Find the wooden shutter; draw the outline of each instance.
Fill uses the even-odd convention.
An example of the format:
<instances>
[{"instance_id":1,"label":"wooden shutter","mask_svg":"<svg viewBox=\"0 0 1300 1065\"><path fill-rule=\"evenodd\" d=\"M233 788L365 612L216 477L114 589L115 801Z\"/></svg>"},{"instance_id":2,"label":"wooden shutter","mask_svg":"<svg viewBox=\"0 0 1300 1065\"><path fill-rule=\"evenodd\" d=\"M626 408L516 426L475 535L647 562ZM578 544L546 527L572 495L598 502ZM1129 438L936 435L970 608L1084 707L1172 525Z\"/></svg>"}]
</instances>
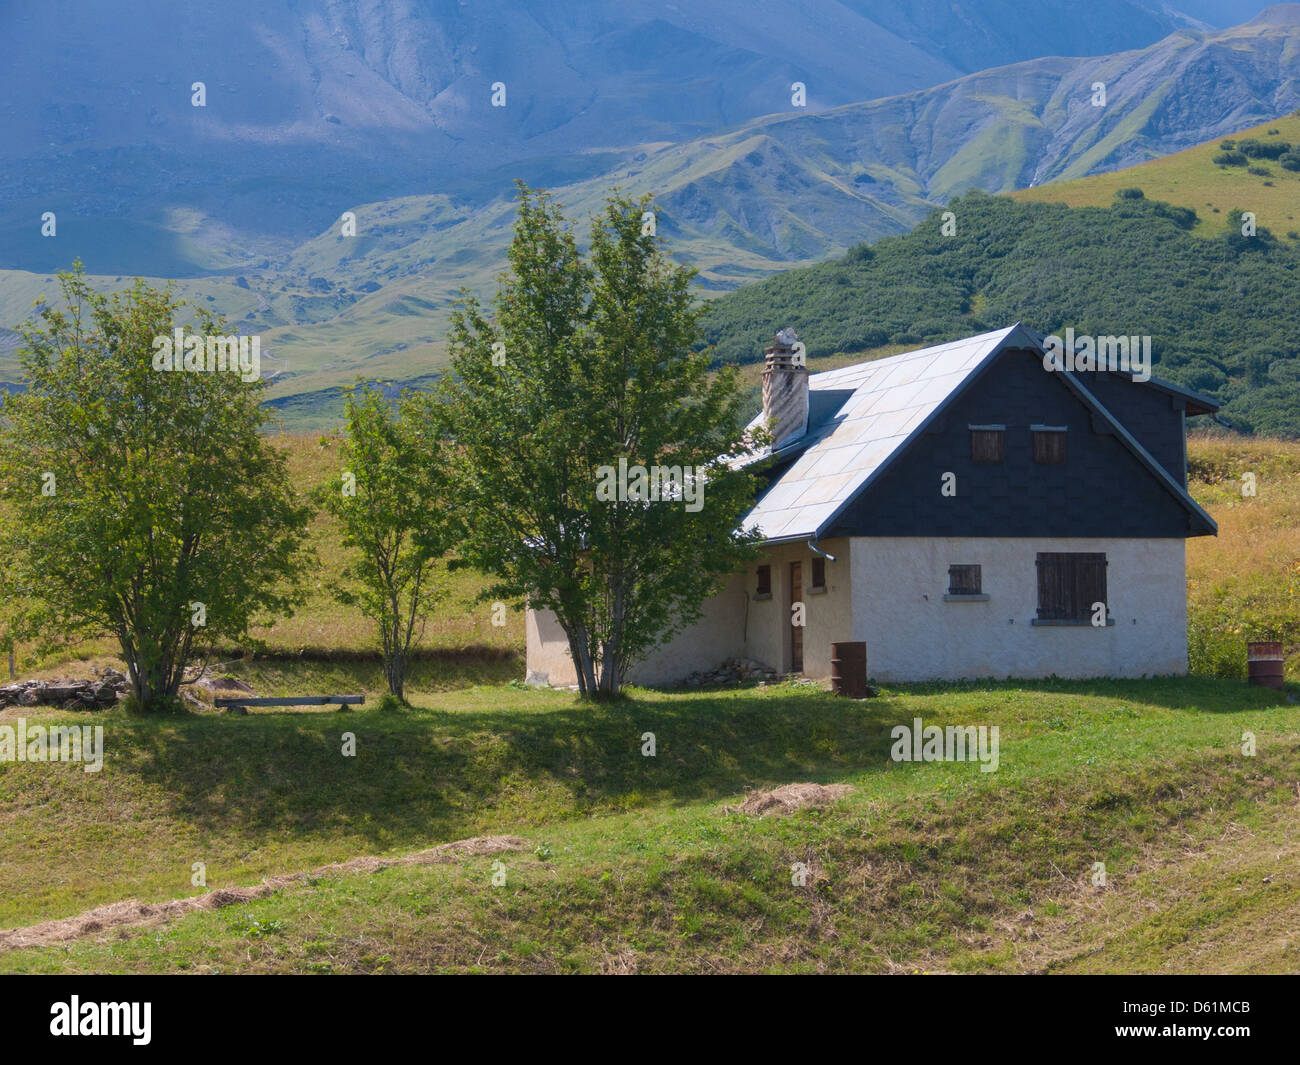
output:
<instances>
[{"instance_id":1,"label":"wooden shutter","mask_svg":"<svg viewBox=\"0 0 1300 1065\"><path fill-rule=\"evenodd\" d=\"M757 595L771 595L771 569L770 565L761 565L757 567Z\"/></svg>"},{"instance_id":2,"label":"wooden shutter","mask_svg":"<svg viewBox=\"0 0 1300 1065\"><path fill-rule=\"evenodd\" d=\"M1038 618L1046 620L1090 621L1094 602L1106 603L1106 557L1104 553L1039 553L1037 557L1038 597Z\"/></svg>"},{"instance_id":3,"label":"wooden shutter","mask_svg":"<svg viewBox=\"0 0 1300 1065\"><path fill-rule=\"evenodd\" d=\"M1004 461L1005 449L1004 440L1006 431L1002 429L981 429L971 429L971 460L978 463L999 463Z\"/></svg>"},{"instance_id":4,"label":"wooden shutter","mask_svg":"<svg viewBox=\"0 0 1300 1065\"><path fill-rule=\"evenodd\" d=\"M1042 464L1065 464L1065 458L1066 432L1057 430L1035 430L1032 434L1034 462Z\"/></svg>"},{"instance_id":5,"label":"wooden shutter","mask_svg":"<svg viewBox=\"0 0 1300 1065\"><path fill-rule=\"evenodd\" d=\"M976 595L981 594L981 569L980 565L961 564L949 566L949 595Z\"/></svg>"},{"instance_id":6,"label":"wooden shutter","mask_svg":"<svg viewBox=\"0 0 1300 1065\"><path fill-rule=\"evenodd\" d=\"M811 564L811 587L820 589L826 587L825 574L825 559L818 557L813 557Z\"/></svg>"}]
</instances>

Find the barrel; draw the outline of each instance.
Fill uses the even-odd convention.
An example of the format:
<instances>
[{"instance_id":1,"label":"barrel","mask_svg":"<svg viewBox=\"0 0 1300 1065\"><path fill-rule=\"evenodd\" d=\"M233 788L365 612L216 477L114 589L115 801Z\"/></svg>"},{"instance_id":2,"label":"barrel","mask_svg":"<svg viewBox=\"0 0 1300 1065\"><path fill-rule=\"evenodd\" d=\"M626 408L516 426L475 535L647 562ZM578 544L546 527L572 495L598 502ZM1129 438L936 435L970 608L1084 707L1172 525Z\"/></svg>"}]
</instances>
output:
<instances>
[{"instance_id":1,"label":"barrel","mask_svg":"<svg viewBox=\"0 0 1300 1065\"><path fill-rule=\"evenodd\" d=\"M858 699L866 697L867 666L866 643L861 641L855 642L836 642L831 644L831 678L832 690L835 694Z\"/></svg>"},{"instance_id":2,"label":"barrel","mask_svg":"<svg viewBox=\"0 0 1300 1065\"><path fill-rule=\"evenodd\" d=\"M1274 641L1254 641L1247 644L1248 683L1278 689L1283 688L1285 659L1281 643Z\"/></svg>"}]
</instances>

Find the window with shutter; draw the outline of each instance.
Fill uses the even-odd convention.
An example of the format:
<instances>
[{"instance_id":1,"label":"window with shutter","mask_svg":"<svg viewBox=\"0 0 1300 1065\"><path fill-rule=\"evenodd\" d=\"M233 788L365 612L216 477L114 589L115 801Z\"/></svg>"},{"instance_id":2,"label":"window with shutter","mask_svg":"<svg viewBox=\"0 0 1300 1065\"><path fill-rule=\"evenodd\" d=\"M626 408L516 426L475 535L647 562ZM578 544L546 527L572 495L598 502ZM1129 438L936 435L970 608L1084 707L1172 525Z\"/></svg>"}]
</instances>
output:
<instances>
[{"instance_id":1,"label":"window with shutter","mask_svg":"<svg viewBox=\"0 0 1300 1065\"><path fill-rule=\"evenodd\" d=\"M1104 553L1038 553L1037 558L1038 602L1038 619L1045 621L1060 621L1091 623L1095 603L1106 603L1107 579L1107 561Z\"/></svg>"},{"instance_id":2,"label":"window with shutter","mask_svg":"<svg viewBox=\"0 0 1300 1065\"><path fill-rule=\"evenodd\" d=\"M770 597L771 593L771 569L770 565L761 565L757 567L757 590L756 594L760 596Z\"/></svg>"},{"instance_id":3,"label":"window with shutter","mask_svg":"<svg viewBox=\"0 0 1300 1065\"><path fill-rule=\"evenodd\" d=\"M953 596L962 595L978 595L982 594L981 579L981 565L960 564L949 566L949 581L948 594Z\"/></svg>"},{"instance_id":4,"label":"window with shutter","mask_svg":"<svg viewBox=\"0 0 1300 1065\"><path fill-rule=\"evenodd\" d=\"M1033 461L1042 464L1065 464L1066 432L1063 428L1035 426L1032 432Z\"/></svg>"},{"instance_id":5,"label":"window with shutter","mask_svg":"<svg viewBox=\"0 0 1300 1065\"><path fill-rule=\"evenodd\" d=\"M813 557L811 564L811 589L824 589L826 585L825 574L825 564L826 560L820 557Z\"/></svg>"},{"instance_id":6,"label":"window with shutter","mask_svg":"<svg viewBox=\"0 0 1300 1065\"><path fill-rule=\"evenodd\" d=\"M978 463L1000 463L1004 461L1005 453L1005 426L971 426L971 460Z\"/></svg>"}]
</instances>

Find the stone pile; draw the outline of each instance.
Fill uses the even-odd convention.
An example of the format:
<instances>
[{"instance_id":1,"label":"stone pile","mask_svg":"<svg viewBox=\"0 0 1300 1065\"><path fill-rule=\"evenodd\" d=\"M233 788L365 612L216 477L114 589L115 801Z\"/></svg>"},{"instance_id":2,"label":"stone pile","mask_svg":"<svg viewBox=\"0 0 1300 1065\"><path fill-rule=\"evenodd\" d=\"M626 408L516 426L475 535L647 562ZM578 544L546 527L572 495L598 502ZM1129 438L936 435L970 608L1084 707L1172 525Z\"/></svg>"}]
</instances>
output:
<instances>
[{"instance_id":1,"label":"stone pile","mask_svg":"<svg viewBox=\"0 0 1300 1065\"><path fill-rule=\"evenodd\" d=\"M32 707L39 706L55 706L64 709L102 709L125 697L128 685L125 675L110 668L91 679L56 680L52 681L36 680L23 681L0 687L0 710L12 706Z\"/></svg>"},{"instance_id":2,"label":"stone pile","mask_svg":"<svg viewBox=\"0 0 1300 1065\"><path fill-rule=\"evenodd\" d=\"M757 660L741 658L732 658L713 670L701 673L696 671L678 683L677 687L697 687L715 685L732 685L755 681L762 683L775 683L779 677L776 670Z\"/></svg>"}]
</instances>

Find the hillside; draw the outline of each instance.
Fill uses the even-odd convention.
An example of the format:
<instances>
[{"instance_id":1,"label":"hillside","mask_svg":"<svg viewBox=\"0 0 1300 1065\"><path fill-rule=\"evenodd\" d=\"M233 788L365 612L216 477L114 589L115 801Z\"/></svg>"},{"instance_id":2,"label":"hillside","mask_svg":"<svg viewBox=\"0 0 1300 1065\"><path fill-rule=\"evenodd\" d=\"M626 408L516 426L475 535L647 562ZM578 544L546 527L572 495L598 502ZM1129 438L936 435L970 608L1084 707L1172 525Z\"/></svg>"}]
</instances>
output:
<instances>
[{"instance_id":1,"label":"hillside","mask_svg":"<svg viewBox=\"0 0 1300 1065\"><path fill-rule=\"evenodd\" d=\"M1252 211L1260 224L1267 226L1281 239L1300 240L1300 172L1274 158L1245 158L1231 165L1216 164L1215 159L1242 142L1256 141L1273 147L1283 142L1300 152L1300 114L1292 114L1237 131L1230 138L1221 138L1119 171L1054 182L1010 194L1015 201L1030 203L1059 203L1074 207L1107 207L1121 189L1140 188L1148 199L1163 201L1196 211L1199 219L1189 231L1200 236L1214 236L1222 229L1222 217L1234 209Z\"/></svg>"},{"instance_id":2,"label":"hillside","mask_svg":"<svg viewBox=\"0 0 1300 1065\"><path fill-rule=\"evenodd\" d=\"M61 221L58 241L42 240L34 227L12 226L7 233L28 235L10 260L28 268L0 272L0 323L15 324L53 283L37 267L52 253L62 266L80 254L105 288L119 283L127 271L178 276L177 291L226 315L242 332L260 332L274 381L272 396L291 429L336 423L339 388L357 375L408 382L439 372L448 313L461 286L489 293L501 268L513 213L512 178L549 186L579 221L596 211L612 186L657 197L660 230L680 259L699 269L701 292L711 296L796 265L815 263L860 242L910 230L935 206L972 187L994 192L1131 164L1229 133L1300 105L1300 5L1282 5L1243 25L1219 32L1184 28L1142 48L1093 58L1039 58L969 74L934 87L857 103L817 97L806 109L790 107L788 95L729 129L647 130L657 139L616 146L601 138L572 151L513 158L503 146L487 171L458 149L458 172L444 178L433 168L404 195L395 195L406 157L389 174L347 192L346 185L329 185L318 159L295 165L314 175L289 201L263 180L245 180L247 194L277 215L248 247L211 205L174 207L148 225L165 247L133 231L126 217L99 218L89 200ZM0 333L0 387L14 380L13 337ZM328 203L313 223L290 223L303 204ZM357 215L357 236L342 237L337 221L345 209ZM1100 79L1109 86L1105 108L1090 105L1091 85ZM202 246L206 258L187 269L181 261ZM629 136L635 125L610 124ZM292 239L284 226L308 230Z\"/></svg>"},{"instance_id":3,"label":"hillside","mask_svg":"<svg viewBox=\"0 0 1300 1065\"><path fill-rule=\"evenodd\" d=\"M690 138L783 109L793 80L806 82L812 111L933 86L984 68L1050 55L1077 55L1136 49L1198 22L1146 0L1099 0L1085 12L1066 0L1014 0L970 7L955 19L944 0L919 0L904 6L882 0L827 5L802 0L771 0L756 11L746 0L705 0L687 6L628 0L614 7L588 0L477 0L474 4L393 0L360 6L331 0L202 3L123 5L112 0L51 0L0 10L9 59L0 71L5 131L0 158L8 180L0 194L0 266L40 271L65 267L72 257L28 224L45 210L66 211L67 233L93 273L191 276L230 266L249 267L321 230L348 205L435 190L481 206L499 195L503 163L519 167L534 182L557 185L603 165L592 150ZM1235 22L1233 3L1211 0L1213 24ZM198 78L207 88L205 107L191 107L191 85ZM507 85L506 106L491 106L491 85ZM195 54L228 59L207 66Z\"/></svg>"},{"instance_id":4,"label":"hillside","mask_svg":"<svg viewBox=\"0 0 1300 1065\"><path fill-rule=\"evenodd\" d=\"M1169 680L908 685L858 705L798 683L739 690L632 693L624 703L576 707L570 693L523 689L518 660L432 658L412 670L409 712L256 711L243 719L204 713L150 722L115 710L96 715L112 754L99 774L53 772L38 763L0 763L0 831L9 846L0 869L0 928L24 927L135 898L147 904L201 895L190 883L192 862L204 861L208 890L238 889L181 918L140 918L138 905L113 907L120 928L74 919L65 940L0 952L0 972L836 972L1272 972L1300 970L1295 939L1278 933L1300 918L1295 778L1300 716L1289 695L1241 684L1247 635L1275 634L1287 644L1293 684L1300 641L1295 574L1300 545L1300 443L1191 438L1191 492L1220 522L1220 536L1188 542L1193 667L1209 676ZM361 649L356 622L316 597L289 627L269 635L280 657L232 662L227 668L265 694L384 688L377 666L343 652ZM889 760L890 726L919 716L929 725L999 724L1000 770L989 775L963 763L897 765ZM748 791L800 780L847 784L855 789L829 807L762 819L728 810ZM329 443L289 439L292 472L305 489L321 479L335 458ZM473 607L452 605L430 635L434 648L459 649L482 621ZM449 841L505 833L501 851L469 848L433 863L399 859ZM337 565L337 531L318 521L311 535L326 565ZM293 653L296 642L312 631L333 660ZM83 722L86 716L34 709L32 723ZM356 761L337 755L343 731L363 737ZM647 728L659 737L657 758L642 758L637 745ZM317 870L278 887L256 888L265 877ZM49 810L63 827L60 847L47 847ZM1256 473L1257 495L1241 497L1242 473ZM1245 731L1257 737L1257 756L1240 755ZM364 855L381 856L350 868L318 869ZM791 884L793 862L809 868L807 884ZM1099 860L1108 870L1104 889L1089 879ZM509 890L492 886L501 860ZM522 635L513 619L502 646Z\"/></svg>"},{"instance_id":5,"label":"hillside","mask_svg":"<svg viewBox=\"0 0 1300 1065\"><path fill-rule=\"evenodd\" d=\"M911 233L854 249L845 258L779 275L714 300L705 317L706 336L722 362L754 362L775 329L793 325L813 356L865 351L884 345L922 346L1020 322L1047 334L1072 326L1081 335L1151 335L1157 375L1217 397L1224 405L1223 415L1242 431L1300 436L1300 398L1294 385L1300 373L1300 324L1292 312L1300 262L1300 245L1278 240L1266 226L1250 239L1225 215L1213 240L1191 235L1197 217L1187 210L1144 199L1118 199L1108 208L1075 208L972 193L950 204L957 232L945 237L938 210Z\"/></svg>"}]
</instances>

